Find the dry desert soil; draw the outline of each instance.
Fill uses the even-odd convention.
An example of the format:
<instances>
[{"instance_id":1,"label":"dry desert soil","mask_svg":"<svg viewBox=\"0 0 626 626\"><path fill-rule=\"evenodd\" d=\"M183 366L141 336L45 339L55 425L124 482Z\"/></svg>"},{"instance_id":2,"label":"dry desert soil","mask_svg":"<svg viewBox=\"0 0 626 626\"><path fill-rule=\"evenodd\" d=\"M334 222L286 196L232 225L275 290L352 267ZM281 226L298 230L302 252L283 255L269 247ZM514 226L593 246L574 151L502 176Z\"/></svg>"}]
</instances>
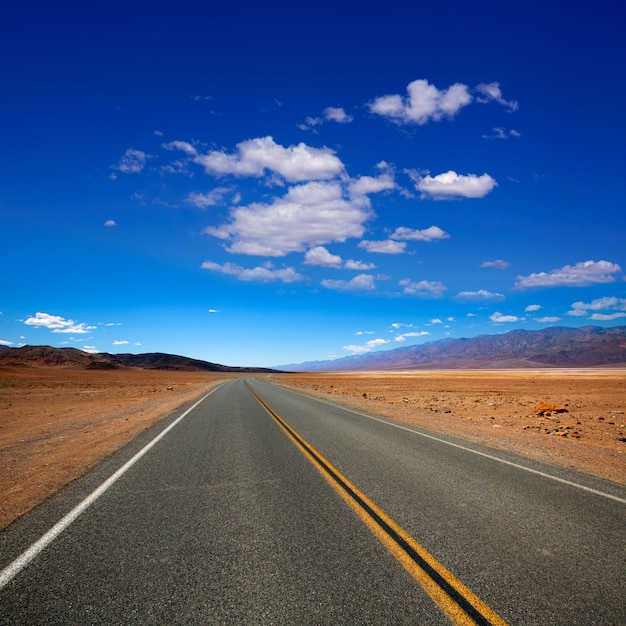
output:
<instances>
[{"instance_id":1,"label":"dry desert soil","mask_svg":"<svg viewBox=\"0 0 626 626\"><path fill-rule=\"evenodd\" d=\"M286 374L259 375L276 383L350 407L438 433L448 434L617 482L626 485L626 370L546 370L538 371L467 371L439 372ZM75 370L59 368L22 367L0 369L0 530L178 407L202 396L212 387L239 374L156 371L129 369L107 371ZM536 408L542 402L547 408Z\"/></svg>"}]
</instances>

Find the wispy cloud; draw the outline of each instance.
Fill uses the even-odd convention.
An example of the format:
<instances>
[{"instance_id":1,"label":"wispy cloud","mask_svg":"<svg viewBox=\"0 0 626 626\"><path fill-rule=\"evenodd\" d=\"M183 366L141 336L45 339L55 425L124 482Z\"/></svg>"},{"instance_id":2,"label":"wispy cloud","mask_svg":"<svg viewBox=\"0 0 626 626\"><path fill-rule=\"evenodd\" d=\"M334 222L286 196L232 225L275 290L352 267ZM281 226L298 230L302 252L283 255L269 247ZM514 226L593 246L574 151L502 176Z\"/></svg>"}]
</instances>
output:
<instances>
[{"instance_id":1,"label":"wispy cloud","mask_svg":"<svg viewBox=\"0 0 626 626\"><path fill-rule=\"evenodd\" d=\"M387 240L376 241L364 240L358 243L358 247L365 250L370 253L387 254L395 255L404 253L406 249L406 242L402 242L389 239Z\"/></svg>"},{"instance_id":2,"label":"wispy cloud","mask_svg":"<svg viewBox=\"0 0 626 626\"><path fill-rule=\"evenodd\" d=\"M503 96L498 82L493 82L489 83L483 83L476 86L474 90L480 94L477 98L477 101L481 103L488 103L494 101L505 107L511 112L517 110L519 105L517 101L507 101Z\"/></svg>"},{"instance_id":3,"label":"wispy cloud","mask_svg":"<svg viewBox=\"0 0 626 626\"><path fill-rule=\"evenodd\" d=\"M475 291L463 291L458 293L455 297L457 300L471 302L497 302L504 301L506 298L504 294L489 291L487 290L482 289Z\"/></svg>"},{"instance_id":4,"label":"wispy cloud","mask_svg":"<svg viewBox=\"0 0 626 626\"><path fill-rule=\"evenodd\" d=\"M309 130L314 127L328 122L333 122L341 124L346 124L351 123L354 119L352 115L347 113L342 107L326 107L323 112L322 116L314 117L307 117L304 123L296 125L302 130Z\"/></svg>"},{"instance_id":5,"label":"wispy cloud","mask_svg":"<svg viewBox=\"0 0 626 626\"><path fill-rule=\"evenodd\" d=\"M207 270L233 276L242 281L253 282L276 282L291 283L306 280L306 277L298 273L294 268L290 267L276 268L269 262L263 265L252 268L244 268L238 265L230 263L220 264L209 261L205 261L200 268Z\"/></svg>"},{"instance_id":6,"label":"wispy cloud","mask_svg":"<svg viewBox=\"0 0 626 626\"><path fill-rule=\"evenodd\" d=\"M389 340L379 338L377 339L373 339L369 341L362 345L349 345L343 346L343 349L356 354L369 352L375 348L388 344L391 341Z\"/></svg>"},{"instance_id":7,"label":"wispy cloud","mask_svg":"<svg viewBox=\"0 0 626 626\"><path fill-rule=\"evenodd\" d=\"M188 196L187 201L197 207L202 209L222 204L224 201L224 197L231 189L223 187L218 187L206 193L191 192Z\"/></svg>"},{"instance_id":8,"label":"wispy cloud","mask_svg":"<svg viewBox=\"0 0 626 626\"><path fill-rule=\"evenodd\" d=\"M511 138L517 138L521 137L521 133L513 129L509 130L502 127L493 127L491 133L482 135L482 139L493 140L497 139L501 140L505 140Z\"/></svg>"},{"instance_id":9,"label":"wispy cloud","mask_svg":"<svg viewBox=\"0 0 626 626\"><path fill-rule=\"evenodd\" d=\"M612 296L595 299L588 303L580 301L572 303L572 309L568 311L568 315L578 317L583 317L588 316L590 320L601 321L611 321L617 319L626 317L626 299Z\"/></svg>"},{"instance_id":10,"label":"wispy cloud","mask_svg":"<svg viewBox=\"0 0 626 626\"><path fill-rule=\"evenodd\" d=\"M443 297L444 293L447 289L440 281L430 281L424 280L417 282L412 281L409 279L404 279L399 281L399 285L403 287L403 293L407 295L415 296L423 298L439 298Z\"/></svg>"},{"instance_id":11,"label":"wispy cloud","mask_svg":"<svg viewBox=\"0 0 626 626\"><path fill-rule=\"evenodd\" d=\"M487 268L498 269L502 270L510 267L510 263L504 260L500 259L495 259L497 260L483 262L480 266L482 268Z\"/></svg>"},{"instance_id":12,"label":"wispy cloud","mask_svg":"<svg viewBox=\"0 0 626 626\"><path fill-rule=\"evenodd\" d=\"M373 291L376 287L373 276L367 274L360 274L348 281L327 279L321 281L321 285L325 288L332 290L347 292L366 291Z\"/></svg>"},{"instance_id":13,"label":"wispy cloud","mask_svg":"<svg viewBox=\"0 0 626 626\"><path fill-rule=\"evenodd\" d=\"M494 312L490 317L491 321L495 323L513 323L525 320L524 318L520 318L514 315L505 315L499 312Z\"/></svg>"},{"instance_id":14,"label":"wispy cloud","mask_svg":"<svg viewBox=\"0 0 626 626\"><path fill-rule=\"evenodd\" d=\"M584 287L599 284L615 282L614 274L621 272L621 266L604 260L598 261L589 260L546 272L533 273L527 276L518 276L514 288L519 289L550 287Z\"/></svg>"}]
</instances>

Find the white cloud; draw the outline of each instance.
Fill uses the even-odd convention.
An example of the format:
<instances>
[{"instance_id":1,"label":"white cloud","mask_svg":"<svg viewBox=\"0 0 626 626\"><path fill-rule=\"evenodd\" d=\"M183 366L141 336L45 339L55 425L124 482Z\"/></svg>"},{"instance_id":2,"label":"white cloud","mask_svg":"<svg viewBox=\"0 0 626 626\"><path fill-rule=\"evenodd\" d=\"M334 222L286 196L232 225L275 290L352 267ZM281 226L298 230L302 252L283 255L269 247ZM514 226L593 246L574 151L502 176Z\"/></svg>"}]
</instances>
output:
<instances>
[{"instance_id":1,"label":"white cloud","mask_svg":"<svg viewBox=\"0 0 626 626\"><path fill-rule=\"evenodd\" d=\"M208 312L212 314L220 313L220 311L216 309L209 309Z\"/></svg>"},{"instance_id":2,"label":"white cloud","mask_svg":"<svg viewBox=\"0 0 626 626\"><path fill-rule=\"evenodd\" d=\"M326 107L323 111L323 115L320 117L307 117L304 123L296 125L302 130L309 130L314 127L330 121L342 124L351 123L354 119L352 115L348 114L342 107Z\"/></svg>"},{"instance_id":3,"label":"white cloud","mask_svg":"<svg viewBox=\"0 0 626 626\"><path fill-rule=\"evenodd\" d=\"M348 189L351 196L356 197L363 196L370 193L377 193L382 191L391 190L396 187L393 177L389 174L382 174L378 177L362 176L350 182Z\"/></svg>"},{"instance_id":4,"label":"white cloud","mask_svg":"<svg viewBox=\"0 0 626 626\"><path fill-rule=\"evenodd\" d=\"M447 289L440 281L432 281L423 280L418 282L414 282L409 279L404 279L398 282L400 286L404 287L403 292L405 294L419 297L430 298L440 298Z\"/></svg>"},{"instance_id":5,"label":"white cloud","mask_svg":"<svg viewBox=\"0 0 626 626\"><path fill-rule=\"evenodd\" d=\"M352 115L346 113L342 107L326 107L324 110L324 118L328 121L332 121L343 124L347 123L351 123L354 119Z\"/></svg>"},{"instance_id":6,"label":"white cloud","mask_svg":"<svg viewBox=\"0 0 626 626\"><path fill-rule=\"evenodd\" d=\"M433 226L420 230L416 230L404 227L398 227L390 237L391 239L400 240L406 240L430 242L450 238L450 235L437 226Z\"/></svg>"},{"instance_id":7,"label":"white cloud","mask_svg":"<svg viewBox=\"0 0 626 626\"><path fill-rule=\"evenodd\" d=\"M471 102L472 98L466 85L459 83L451 85L448 89L440 90L426 80L421 79L411 82L407 87L407 98L397 94L378 97L368 106L371 112L390 119L399 124L413 124L423 125L432 120L440 120L445 117L451 118L462 108Z\"/></svg>"},{"instance_id":8,"label":"white cloud","mask_svg":"<svg viewBox=\"0 0 626 626\"><path fill-rule=\"evenodd\" d=\"M308 265L312 265L328 267L340 268L342 264L342 258L338 255L331 254L327 249L322 246L317 246L312 248L305 253L304 263Z\"/></svg>"},{"instance_id":9,"label":"white cloud","mask_svg":"<svg viewBox=\"0 0 626 626\"><path fill-rule=\"evenodd\" d=\"M119 345L124 345L129 344L129 341L125 340L114 340L112 343L112 345L118 346Z\"/></svg>"},{"instance_id":10,"label":"white cloud","mask_svg":"<svg viewBox=\"0 0 626 626\"><path fill-rule=\"evenodd\" d=\"M176 150L181 151L190 156L197 156L198 153L195 147L191 144L187 142L183 141L172 141L167 143L162 144L161 148L162 147L167 150L173 151Z\"/></svg>"},{"instance_id":11,"label":"white cloud","mask_svg":"<svg viewBox=\"0 0 626 626\"><path fill-rule=\"evenodd\" d=\"M142 171L145 165L147 158L147 154L140 150L131 149L129 148L121 158L118 165L113 168L126 174L138 173Z\"/></svg>"},{"instance_id":12,"label":"white cloud","mask_svg":"<svg viewBox=\"0 0 626 626\"><path fill-rule=\"evenodd\" d=\"M363 234L365 221L372 216L368 203L349 201L343 198L341 185L337 182L312 182L290 188L287 193L270 204L255 203L231 209L230 223L219 227L208 227L204 233L229 241L228 252L266 256L283 256L291 252L301 252L305 249L333 242L343 242L348 238L360 238Z\"/></svg>"},{"instance_id":13,"label":"white cloud","mask_svg":"<svg viewBox=\"0 0 626 626\"><path fill-rule=\"evenodd\" d=\"M531 304L533 305L529 305L525 308L525 312L535 312L541 310L543 307L541 305L537 304Z\"/></svg>"},{"instance_id":14,"label":"white cloud","mask_svg":"<svg viewBox=\"0 0 626 626\"><path fill-rule=\"evenodd\" d=\"M84 345L82 349L82 351L83 351L90 354L95 354L99 352L98 348L94 346Z\"/></svg>"},{"instance_id":15,"label":"white cloud","mask_svg":"<svg viewBox=\"0 0 626 626\"><path fill-rule=\"evenodd\" d=\"M248 269L232 263L226 263L222 265L208 261L202 263L201 268L211 271L233 276L242 281L253 282L274 282L279 281L285 283L291 283L306 280L306 278L291 267L285 267L277 270L270 262L263 265Z\"/></svg>"},{"instance_id":16,"label":"white cloud","mask_svg":"<svg viewBox=\"0 0 626 626\"><path fill-rule=\"evenodd\" d=\"M430 324L441 324L444 322L440 319L438 318L434 318L430 320Z\"/></svg>"},{"instance_id":17,"label":"white cloud","mask_svg":"<svg viewBox=\"0 0 626 626\"><path fill-rule=\"evenodd\" d=\"M373 339L367 342L363 345L351 345L343 346L344 349L354 353L363 353L368 352L375 348L388 344L391 341L383 339L378 339Z\"/></svg>"},{"instance_id":18,"label":"white cloud","mask_svg":"<svg viewBox=\"0 0 626 626\"><path fill-rule=\"evenodd\" d=\"M24 324L36 327L42 327L51 330L55 333L78 334L85 334L96 328L95 326L89 326L84 323L77 324L73 320L69 320L62 317L41 312L37 312L34 317L30 317L24 321Z\"/></svg>"},{"instance_id":19,"label":"white cloud","mask_svg":"<svg viewBox=\"0 0 626 626\"><path fill-rule=\"evenodd\" d=\"M430 335L429 331L415 331L413 332L409 332L396 336L394 340L398 342L402 342L406 341L406 338L421 337Z\"/></svg>"},{"instance_id":20,"label":"white cloud","mask_svg":"<svg viewBox=\"0 0 626 626\"><path fill-rule=\"evenodd\" d=\"M373 263L367 263L359 260L355 260L349 259L344 263L344 268L350 270L362 271L366 271L371 270L376 268L376 265Z\"/></svg>"},{"instance_id":21,"label":"white cloud","mask_svg":"<svg viewBox=\"0 0 626 626\"><path fill-rule=\"evenodd\" d=\"M507 108L512 112L518 109L518 101L508 101L504 99L498 82L493 82L491 83L477 85L475 89L481 95L477 97L478 102L483 103L487 103L493 101L497 102Z\"/></svg>"},{"instance_id":22,"label":"white cloud","mask_svg":"<svg viewBox=\"0 0 626 626\"><path fill-rule=\"evenodd\" d=\"M500 269L502 270L510 267L510 263L501 259L497 259L493 261L487 261L483 262L480 266L482 268L487 268Z\"/></svg>"},{"instance_id":23,"label":"white cloud","mask_svg":"<svg viewBox=\"0 0 626 626\"><path fill-rule=\"evenodd\" d=\"M0 345L9 346L13 345L13 342L5 340L0 340Z\"/></svg>"},{"instance_id":24,"label":"white cloud","mask_svg":"<svg viewBox=\"0 0 626 626\"><path fill-rule=\"evenodd\" d=\"M513 315L504 315L500 312L496 312L489 317L495 323L512 323L524 320Z\"/></svg>"},{"instance_id":25,"label":"white cloud","mask_svg":"<svg viewBox=\"0 0 626 626\"><path fill-rule=\"evenodd\" d=\"M555 323L562 320L560 319L563 319L557 316L544 316L546 317L537 318L537 321L541 323Z\"/></svg>"},{"instance_id":26,"label":"white cloud","mask_svg":"<svg viewBox=\"0 0 626 626\"><path fill-rule=\"evenodd\" d=\"M119 225L114 221L116 220L106 220L104 224L105 227L115 227Z\"/></svg>"},{"instance_id":27,"label":"white cloud","mask_svg":"<svg viewBox=\"0 0 626 626\"><path fill-rule=\"evenodd\" d=\"M198 208L206 208L217 205L222 204L223 202L224 195L230 191L230 189L222 187L218 187L204 194L195 192L190 193L186 200Z\"/></svg>"},{"instance_id":28,"label":"white cloud","mask_svg":"<svg viewBox=\"0 0 626 626\"><path fill-rule=\"evenodd\" d=\"M486 301L496 302L505 300L505 295L495 292L491 292L487 290L481 289L476 291L464 291L460 292L456 295L456 299L459 300L475 302Z\"/></svg>"},{"instance_id":29,"label":"white cloud","mask_svg":"<svg viewBox=\"0 0 626 626\"><path fill-rule=\"evenodd\" d=\"M433 177L429 175L422 176L418 176L416 182L416 189L421 192L421 198L431 198L437 200L460 198L482 198L492 191L497 185L496 181L486 173L480 176L472 174L464 175L460 175L451 170Z\"/></svg>"},{"instance_id":30,"label":"white cloud","mask_svg":"<svg viewBox=\"0 0 626 626\"><path fill-rule=\"evenodd\" d=\"M614 282L615 277L611 275L621 271L621 267L617 264L602 260L596 261L581 262L548 272L533 273L528 276L518 276L514 288L521 289L541 287L581 287Z\"/></svg>"},{"instance_id":31,"label":"white cloud","mask_svg":"<svg viewBox=\"0 0 626 626\"><path fill-rule=\"evenodd\" d=\"M598 321L608 321L626 316L626 299L612 296L592 300L589 304L581 301L573 303L572 308L567 315L583 317L588 315L593 311L589 318ZM615 311L612 313L606 313L606 311ZM605 311L605 313L600 313L600 311Z\"/></svg>"},{"instance_id":32,"label":"white cloud","mask_svg":"<svg viewBox=\"0 0 626 626\"><path fill-rule=\"evenodd\" d=\"M375 241L363 240L358 245L359 248L364 249L368 252L372 253L391 254L401 254L405 252L406 242L402 242L390 240Z\"/></svg>"},{"instance_id":33,"label":"white cloud","mask_svg":"<svg viewBox=\"0 0 626 626\"><path fill-rule=\"evenodd\" d=\"M203 166L206 172L217 176L231 174L238 176L250 176L261 177L268 171L279 175L289 182L298 182L330 179L342 173L344 168L343 164L331 149L311 147L303 143L293 146L285 147L276 143L271 136L243 141L237 145L237 153L233 154L217 151L197 155L193 161Z\"/></svg>"},{"instance_id":34,"label":"white cloud","mask_svg":"<svg viewBox=\"0 0 626 626\"><path fill-rule=\"evenodd\" d=\"M334 280L326 279L320 282L324 288L340 291L368 291L376 289L373 277L367 274L360 274L349 281L339 280Z\"/></svg>"}]
</instances>

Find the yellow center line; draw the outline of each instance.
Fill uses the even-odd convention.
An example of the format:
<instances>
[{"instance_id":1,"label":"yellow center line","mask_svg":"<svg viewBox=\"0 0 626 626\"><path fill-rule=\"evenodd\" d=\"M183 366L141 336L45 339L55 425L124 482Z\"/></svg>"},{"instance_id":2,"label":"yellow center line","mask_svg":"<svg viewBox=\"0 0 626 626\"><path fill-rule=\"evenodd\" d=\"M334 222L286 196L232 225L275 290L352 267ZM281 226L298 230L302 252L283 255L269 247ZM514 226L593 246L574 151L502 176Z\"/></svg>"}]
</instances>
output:
<instances>
[{"instance_id":1,"label":"yellow center line","mask_svg":"<svg viewBox=\"0 0 626 626\"><path fill-rule=\"evenodd\" d=\"M506 626L506 622L438 561L422 546L361 491L302 437L276 412L248 386L250 392L290 439L316 468L333 488L440 608L453 624L461 626L476 624L482 624L492 626Z\"/></svg>"}]
</instances>

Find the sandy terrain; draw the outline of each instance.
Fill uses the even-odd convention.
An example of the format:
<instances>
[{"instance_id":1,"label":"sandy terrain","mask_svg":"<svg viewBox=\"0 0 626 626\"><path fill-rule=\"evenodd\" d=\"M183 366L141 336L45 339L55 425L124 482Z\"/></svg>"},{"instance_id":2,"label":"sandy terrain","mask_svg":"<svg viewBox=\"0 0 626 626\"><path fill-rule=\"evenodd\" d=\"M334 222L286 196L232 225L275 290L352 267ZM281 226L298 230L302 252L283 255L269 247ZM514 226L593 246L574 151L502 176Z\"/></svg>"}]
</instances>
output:
<instances>
[{"instance_id":1,"label":"sandy terrain","mask_svg":"<svg viewBox=\"0 0 626 626\"><path fill-rule=\"evenodd\" d=\"M591 372L481 372L273 375L275 382L406 423L501 448L626 484L626 372L595 371ZM179 406L199 397L217 383L239 375L134 370L98 371L24 367L12 369L0 368L0 528L4 527ZM535 407L540 402L562 406L567 412L546 411L541 417Z\"/></svg>"}]
</instances>

